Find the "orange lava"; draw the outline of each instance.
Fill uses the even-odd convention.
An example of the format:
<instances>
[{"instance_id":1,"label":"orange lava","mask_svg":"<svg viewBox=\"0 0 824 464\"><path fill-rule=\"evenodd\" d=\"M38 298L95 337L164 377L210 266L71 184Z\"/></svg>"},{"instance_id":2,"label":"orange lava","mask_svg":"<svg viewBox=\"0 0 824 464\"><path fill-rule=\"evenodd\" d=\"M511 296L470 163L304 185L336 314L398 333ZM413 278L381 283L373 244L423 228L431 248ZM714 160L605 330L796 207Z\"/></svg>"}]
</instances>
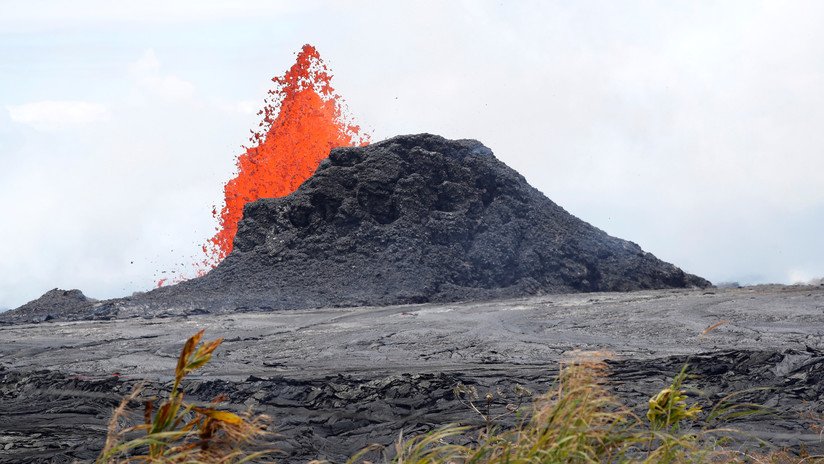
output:
<instances>
[{"instance_id":1,"label":"orange lava","mask_svg":"<svg viewBox=\"0 0 824 464\"><path fill-rule=\"evenodd\" d=\"M345 115L341 97L335 93L331 85L332 74L312 45L304 45L298 54L296 62L283 76L272 78L276 88L270 90L263 109L259 113L263 118L258 130L249 138L253 145L237 158L238 175L224 186L225 203L219 213L215 207L213 214L219 221L217 233L202 247L207 256L203 268L214 267L232 251L234 237L246 203L259 199L285 196L294 191L313 174L321 160L327 157L332 148L341 146L366 145L369 138Z\"/></svg>"}]
</instances>

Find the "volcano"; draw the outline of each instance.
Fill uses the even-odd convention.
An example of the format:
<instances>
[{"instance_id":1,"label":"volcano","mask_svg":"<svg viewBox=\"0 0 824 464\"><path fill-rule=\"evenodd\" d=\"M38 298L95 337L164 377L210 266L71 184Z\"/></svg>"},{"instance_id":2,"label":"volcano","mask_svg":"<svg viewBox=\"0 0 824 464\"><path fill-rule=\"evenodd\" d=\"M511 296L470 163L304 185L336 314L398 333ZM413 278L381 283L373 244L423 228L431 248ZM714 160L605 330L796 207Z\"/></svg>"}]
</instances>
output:
<instances>
[{"instance_id":1,"label":"volcano","mask_svg":"<svg viewBox=\"0 0 824 464\"><path fill-rule=\"evenodd\" d=\"M381 305L482 300L557 293L627 291L648 289L708 287L711 283L660 260L632 242L616 238L573 216L527 183L524 177L497 159L489 148L474 140L449 140L433 134L398 136L369 146L334 148L312 176L286 197L260 199L245 205L230 255L204 276L123 299L93 303L84 318L96 318ZM50 319L79 318L79 314L66 315L50 313ZM26 307L40 307L36 300Z\"/></svg>"},{"instance_id":2,"label":"volcano","mask_svg":"<svg viewBox=\"0 0 824 464\"><path fill-rule=\"evenodd\" d=\"M335 148L314 174L289 196L257 200L245 206L231 254L206 276L156 290L139 298L160 306L186 306L207 311L240 309L256 310L375 305L490 299L552 293L626 291L646 289L708 287L711 283L660 260L631 242L615 238L568 213L526 182L525 178L496 158L490 149L475 140L448 140L436 135L422 134L395 137L369 146Z\"/></svg>"},{"instance_id":3,"label":"volcano","mask_svg":"<svg viewBox=\"0 0 824 464\"><path fill-rule=\"evenodd\" d=\"M258 199L285 196L292 192L311 175L333 147L367 144L369 139L349 116L341 96L337 94L332 86L332 73L314 46L308 44L303 46L291 68L282 75L271 79L276 86L269 91L262 110L258 114L263 119L250 138L252 145L236 159L237 175L224 185L224 204L222 208L214 207L213 214L219 223L216 233L202 248L207 257L198 266L200 275L215 266L230 253L245 204ZM165 281L160 281L157 286L162 286Z\"/></svg>"}]
</instances>

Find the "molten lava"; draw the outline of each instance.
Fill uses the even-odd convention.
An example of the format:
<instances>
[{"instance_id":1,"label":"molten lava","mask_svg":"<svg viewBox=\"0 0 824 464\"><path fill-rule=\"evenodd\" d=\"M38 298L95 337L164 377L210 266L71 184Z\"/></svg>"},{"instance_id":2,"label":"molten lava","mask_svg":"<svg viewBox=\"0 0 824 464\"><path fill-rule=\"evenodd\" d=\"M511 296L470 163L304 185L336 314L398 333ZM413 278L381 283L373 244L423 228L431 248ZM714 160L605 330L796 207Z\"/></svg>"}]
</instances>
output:
<instances>
[{"instance_id":1,"label":"molten lava","mask_svg":"<svg viewBox=\"0 0 824 464\"><path fill-rule=\"evenodd\" d=\"M217 232L202 249L207 255L204 265L214 267L232 251L234 237L246 203L259 199L286 196L294 191L313 174L321 160L327 157L333 147L368 144L368 137L345 115L341 97L335 93L331 85L332 74L312 45L304 45L297 56L297 61L283 76L272 78L276 88L270 90L263 109L258 113L264 118L250 139L253 145L237 158L238 175L225 184L225 203L219 213L215 207L213 214L219 221Z\"/></svg>"}]
</instances>

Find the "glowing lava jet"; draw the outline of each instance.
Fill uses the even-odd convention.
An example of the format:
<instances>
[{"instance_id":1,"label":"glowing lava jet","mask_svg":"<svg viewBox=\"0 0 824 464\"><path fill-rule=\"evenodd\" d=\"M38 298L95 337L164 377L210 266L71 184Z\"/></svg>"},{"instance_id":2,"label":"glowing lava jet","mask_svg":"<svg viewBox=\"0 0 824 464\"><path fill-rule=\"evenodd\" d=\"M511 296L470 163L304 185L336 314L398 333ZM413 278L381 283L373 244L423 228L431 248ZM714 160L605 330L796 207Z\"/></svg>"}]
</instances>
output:
<instances>
[{"instance_id":1,"label":"glowing lava jet","mask_svg":"<svg viewBox=\"0 0 824 464\"><path fill-rule=\"evenodd\" d=\"M219 221L217 232L202 248L208 257L203 261L203 269L214 267L232 251L234 237L246 203L259 199L286 196L294 191L313 174L321 160L327 157L332 147L368 144L368 138L345 114L341 97L335 93L331 85L332 74L312 45L304 45L298 54L296 63L282 76L274 78L275 88L270 90L263 109L258 113L264 118L250 139L253 145L237 158L238 175L225 184L225 204L219 213L215 207L213 214Z\"/></svg>"}]
</instances>

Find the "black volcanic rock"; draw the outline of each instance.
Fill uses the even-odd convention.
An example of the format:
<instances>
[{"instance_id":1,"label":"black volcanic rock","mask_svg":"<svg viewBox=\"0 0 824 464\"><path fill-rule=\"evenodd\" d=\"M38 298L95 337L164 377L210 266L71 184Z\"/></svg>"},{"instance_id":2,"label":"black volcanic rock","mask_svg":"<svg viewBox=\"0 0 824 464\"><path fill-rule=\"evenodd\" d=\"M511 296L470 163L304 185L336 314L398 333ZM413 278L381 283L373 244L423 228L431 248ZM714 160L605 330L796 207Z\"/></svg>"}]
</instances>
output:
<instances>
[{"instance_id":1,"label":"black volcanic rock","mask_svg":"<svg viewBox=\"0 0 824 464\"><path fill-rule=\"evenodd\" d=\"M44 322L56 319L74 318L87 315L98 301L86 296L78 289L66 290L55 288L47 292L40 297L21 306L14 310L3 313L0 317L0 323L21 322Z\"/></svg>"},{"instance_id":2,"label":"black volcanic rock","mask_svg":"<svg viewBox=\"0 0 824 464\"><path fill-rule=\"evenodd\" d=\"M495 158L491 150L475 140L448 140L435 135L400 136L364 147L338 148L294 194L281 198L260 200L247 205L234 244L234 251L215 269L203 277L147 295L151 298L211 295L208 301L264 309L393 304L497 298L544 293L609 291L710 286L707 281L660 260L633 243L613 237L566 212L526 182L522 176Z\"/></svg>"}]
</instances>

